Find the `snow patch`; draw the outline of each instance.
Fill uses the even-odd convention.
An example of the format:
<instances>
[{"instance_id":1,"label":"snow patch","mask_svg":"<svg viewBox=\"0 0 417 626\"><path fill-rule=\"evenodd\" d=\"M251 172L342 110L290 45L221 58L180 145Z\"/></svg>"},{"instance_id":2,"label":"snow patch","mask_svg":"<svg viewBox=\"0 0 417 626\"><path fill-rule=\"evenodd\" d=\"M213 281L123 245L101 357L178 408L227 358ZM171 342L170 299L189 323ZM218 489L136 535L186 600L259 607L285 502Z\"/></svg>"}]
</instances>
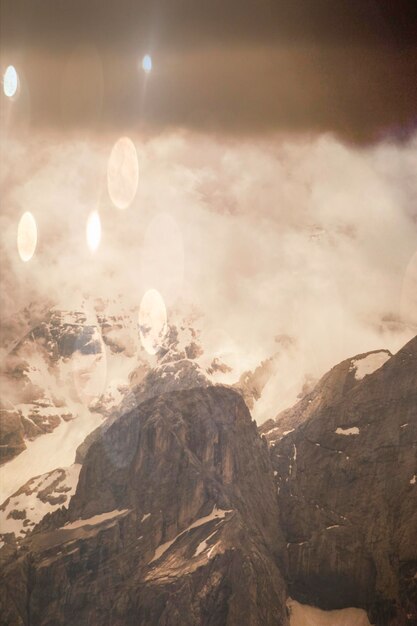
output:
<instances>
[{"instance_id":1,"label":"snow patch","mask_svg":"<svg viewBox=\"0 0 417 626\"><path fill-rule=\"evenodd\" d=\"M200 518L194 522L188 527L180 533L173 539L161 545L157 548L153 557L149 563L151 563L157 560L175 543L178 538L187 533L191 530L209 522L215 519L223 519L226 515L228 513L232 512L232 510L227 510L217 509L215 504L211 513L204 517Z\"/></svg>"},{"instance_id":2,"label":"snow patch","mask_svg":"<svg viewBox=\"0 0 417 626\"><path fill-rule=\"evenodd\" d=\"M207 554L207 558L210 559L212 555L214 550L220 545L220 542L217 542L211 547Z\"/></svg>"},{"instance_id":3,"label":"snow patch","mask_svg":"<svg viewBox=\"0 0 417 626\"><path fill-rule=\"evenodd\" d=\"M354 360L352 361L350 369L355 370L355 380L362 380L366 376L373 373L381 367L391 356L388 352L384 351L379 351L381 352L372 353L360 359Z\"/></svg>"},{"instance_id":4,"label":"snow patch","mask_svg":"<svg viewBox=\"0 0 417 626\"><path fill-rule=\"evenodd\" d=\"M351 435L359 435L360 431L358 427L344 428L338 427L335 431L336 434L348 436Z\"/></svg>"},{"instance_id":5,"label":"snow patch","mask_svg":"<svg viewBox=\"0 0 417 626\"><path fill-rule=\"evenodd\" d=\"M289 598L287 602L290 612L290 626L371 626L366 613L363 609L353 608L347 608L339 610L324 611L315 607L301 604Z\"/></svg>"},{"instance_id":6,"label":"snow patch","mask_svg":"<svg viewBox=\"0 0 417 626\"><path fill-rule=\"evenodd\" d=\"M412 478L410 479L409 483L412 485L416 484L417 480L417 475L414 474Z\"/></svg>"},{"instance_id":7,"label":"snow patch","mask_svg":"<svg viewBox=\"0 0 417 626\"><path fill-rule=\"evenodd\" d=\"M33 477L45 474L62 466L69 466L74 463L76 450L90 432L102 423L102 416L91 412L85 407L78 405L78 414L76 419L62 423L50 433L43 434L34 440L26 442L27 448L16 457L3 465L1 469L0 494L0 503L2 503Z\"/></svg>"},{"instance_id":8,"label":"snow patch","mask_svg":"<svg viewBox=\"0 0 417 626\"><path fill-rule=\"evenodd\" d=\"M75 521L71 523L67 523L63 528L65 530L71 530L79 528L87 525L92 526L100 524L105 521L126 515L131 510L127 509L122 510L115 510L101 514L96 515L86 519L80 519Z\"/></svg>"},{"instance_id":9,"label":"snow patch","mask_svg":"<svg viewBox=\"0 0 417 626\"><path fill-rule=\"evenodd\" d=\"M206 550L208 546L208 542L217 532L217 530L216 530L208 536L207 539L203 540L197 547L193 557L198 556L198 555Z\"/></svg>"},{"instance_id":10,"label":"snow patch","mask_svg":"<svg viewBox=\"0 0 417 626\"><path fill-rule=\"evenodd\" d=\"M22 537L44 518L46 514L54 511L63 505L67 506L70 499L75 492L81 468L81 464L74 464L68 468L55 470L44 475L35 477L26 484L5 503L0 511L0 534L13 533L17 539ZM51 487L55 483L53 490L45 497L41 498L39 494Z\"/></svg>"},{"instance_id":11,"label":"snow patch","mask_svg":"<svg viewBox=\"0 0 417 626\"><path fill-rule=\"evenodd\" d=\"M148 514L144 514L141 520L141 524L142 523L151 516L151 513L146 513Z\"/></svg>"}]
</instances>

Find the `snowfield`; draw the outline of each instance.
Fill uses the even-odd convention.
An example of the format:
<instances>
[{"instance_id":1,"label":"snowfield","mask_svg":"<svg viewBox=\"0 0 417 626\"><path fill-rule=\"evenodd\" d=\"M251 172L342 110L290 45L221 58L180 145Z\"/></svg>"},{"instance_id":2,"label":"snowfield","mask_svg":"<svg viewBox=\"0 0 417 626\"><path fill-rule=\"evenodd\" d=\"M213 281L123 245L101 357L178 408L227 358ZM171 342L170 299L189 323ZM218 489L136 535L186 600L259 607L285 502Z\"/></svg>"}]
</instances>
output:
<instances>
[{"instance_id":1,"label":"snowfield","mask_svg":"<svg viewBox=\"0 0 417 626\"><path fill-rule=\"evenodd\" d=\"M58 468L67 467L74 463L76 450L90 432L100 425L102 421L102 416L96 413L90 412L85 406L78 405L77 417L69 422L62 422L53 432L44 434L32 441L26 440L27 448L16 457L6 463L1 467L0 504L13 494L30 479L35 476L40 476Z\"/></svg>"},{"instance_id":2,"label":"snowfield","mask_svg":"<svg viewBox=\"0 0 417 626\"><path fill-rule=\"evenodd\" d=\"M339 610L329 611L324 611L315 607L301 604L289 598L287 605L290 610L290 626L371 626L365 611L357 608L347 608Z\"/></svg>"},{"instance_id":3,"label":"snowfield","mask_svg":"<svg viewBox=\"0 0 417 626\"><path fill-rule=\"evenodd\" d=\"M362 380L365 376L373 373L385 364L386 360L387 362L391 356L386 350L372 353L360 359L354 360L352 361L351 370L355 370L355 376L356 380Z\"/></svg>"}]
</instances>

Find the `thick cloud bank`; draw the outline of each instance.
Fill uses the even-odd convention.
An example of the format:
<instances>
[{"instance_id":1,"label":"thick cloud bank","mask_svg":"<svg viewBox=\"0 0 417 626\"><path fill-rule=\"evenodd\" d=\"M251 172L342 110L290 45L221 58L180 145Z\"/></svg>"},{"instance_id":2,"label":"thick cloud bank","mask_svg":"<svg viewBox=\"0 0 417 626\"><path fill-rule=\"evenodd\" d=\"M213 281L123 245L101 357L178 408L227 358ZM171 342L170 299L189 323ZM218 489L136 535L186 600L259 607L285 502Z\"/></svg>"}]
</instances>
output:
<instances>
[{"instance_id":1,"label":"thick cloud bank","mask_svg":"<svg viewBox=\"0 0 417 626\"><path fill-rule=\"evenodd\" d=\"M107 190L108 159L117 137L88 142L34 138L29 142L8 139L3 141L1 177L2 284L3 288L1 312L3 320L30 302L48 300L68 308L76 307L84 295L113 299L122 306L138 307L146 289L155 288L162 294L169 310L194 307L202 312L206 333L224 337L243 371L274 352L280 353L272 392L266 394L259 420L266 419L293 400L309 376L317 377L336 362L355 353L383 347L395 351L417 331L417 245L417 137L398 145L386 142L370 148L349 147L327 135L301 139L274 137L267 140L245 139L227 140L177 131L150 139L131 137L138 153L139 179L136 196L128 208L121 210L113 206ZM23 212L31 211L38 226L36 254L27 262L21 262L16 245L17 227ZM88 249L85 235L88 216L98 210L101 221L101 242L95 254Z\"/></svg>"}]
</instances>

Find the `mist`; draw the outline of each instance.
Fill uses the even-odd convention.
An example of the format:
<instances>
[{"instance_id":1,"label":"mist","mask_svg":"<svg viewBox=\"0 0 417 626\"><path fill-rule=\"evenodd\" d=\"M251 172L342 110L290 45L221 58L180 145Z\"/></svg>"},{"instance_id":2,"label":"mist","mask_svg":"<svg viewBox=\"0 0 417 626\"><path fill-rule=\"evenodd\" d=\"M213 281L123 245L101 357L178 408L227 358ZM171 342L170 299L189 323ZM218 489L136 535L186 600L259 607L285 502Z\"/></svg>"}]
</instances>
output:
<instances>
[{"instance_id":1,"label":"mist","mask_svg":"<svg viewBox=\"0 0 417 626\"><path fill-rule=\"evenodd\" d=\"M417 134L407 142L382 141L371 147L348 146L330 134L297 137L277 135L267 138L226 138L177 130L150 137L131 136L138 154L139 184L133 203L122 211L113 206L107 190L107 163L116 135L82 140L31 135L31 141L5 138L2 143L1 277L3 284L1 315L3 322L31 302L49 302L66 309L79 307L83 298L110 300L116 308L138 309L145 289L156 288L165 300L169 315L199 311L203 333L208 338L220 332L237 372L255 368L261 360L275 354L275 373L254 416L260 422L294 402L307 379L319 377L340 360L372 349L385 348L395 352L416 333L417 251ZM38 246L30 262L22 263L16 247L17 222L26 210L34 215L38 229ZM99 211L103 235L98 249L93 255L86 244L86 224L91 211Z\"/></svg>"}]
</instances>

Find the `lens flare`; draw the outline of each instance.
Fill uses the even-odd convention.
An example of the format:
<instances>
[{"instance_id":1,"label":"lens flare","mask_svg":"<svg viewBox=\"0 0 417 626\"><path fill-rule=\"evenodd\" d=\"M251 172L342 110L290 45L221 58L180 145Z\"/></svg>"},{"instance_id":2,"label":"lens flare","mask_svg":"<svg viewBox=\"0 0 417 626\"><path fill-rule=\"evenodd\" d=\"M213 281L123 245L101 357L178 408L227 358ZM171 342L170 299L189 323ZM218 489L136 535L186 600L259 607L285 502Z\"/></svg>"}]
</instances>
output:
<instances>
[{"instance_id":1,"label":"lens flare","mask_svg":"<svg viewBox=\"0 0 417 626\"><path fill-rule=\"evenodd\" d=\"M19 84L19 80L17 72L13 65L9 65L6 69L3 79L3 89L4 93L7 97L12 98L16 93L18 89Z\"/></svg>"},{"instance_id":2,"label":"lens flare","mask_svg":"<svg viewBox=\"0 0 417 626\"><path fill-rule=\"evenodd\" d=\"M142 62L142 67L143 69L147 74L151 72L152 68L152 59L150 55L148 54L147 54L143 57Z\"/></svg>"},{"instance_id":3,"label":"lens flare","mask_svg":"<svg viewBox=\"0 0 417 626\"><path fill-rule=\"evenodd\" d=\"M135 146L129 137L121 137L114 145L111 152L108 163L107 173L108 193L114 205L119 209L125 209L131 204L137 192L139 171L137 154Z\"/></svg>"},{"instance_id":4,"label":"lens flare","mask_svg":"<svg viewBox=\"0 0 417 626\"><path fill-rule=\"evenodd\" d=\"M144 295L141 302L138 319L139 325L140 339L145 350L151 355L155 355L163 344L167 331L167 314L165 304L163 299L159 292L155 289L149 289Z\"/></svg>"},{"instance_id":5,"label":"lens flare","mask_svg":"<svg viewBox=\"0 0 417 626\"><path fill-rule=\"evenodd\" d=\"M98 211L93 211L89 216L87 221L86 232L87 243L90 250L93 254L98 248L100 243L101 237L101 224L100 217Z\"/></svg>"},{"instance_id":6,"label":"lens flare","mask_svg":"<svg viewBox=\"0 0 417 626\"><path fill-rule=\"evenodd\" d=\"M34 254L37 244L37 227L35 219L30 212L25 212L19 221L17 233L17 246L20 257L25 263L30 260Z\"/></svg>"}]
</instances>

